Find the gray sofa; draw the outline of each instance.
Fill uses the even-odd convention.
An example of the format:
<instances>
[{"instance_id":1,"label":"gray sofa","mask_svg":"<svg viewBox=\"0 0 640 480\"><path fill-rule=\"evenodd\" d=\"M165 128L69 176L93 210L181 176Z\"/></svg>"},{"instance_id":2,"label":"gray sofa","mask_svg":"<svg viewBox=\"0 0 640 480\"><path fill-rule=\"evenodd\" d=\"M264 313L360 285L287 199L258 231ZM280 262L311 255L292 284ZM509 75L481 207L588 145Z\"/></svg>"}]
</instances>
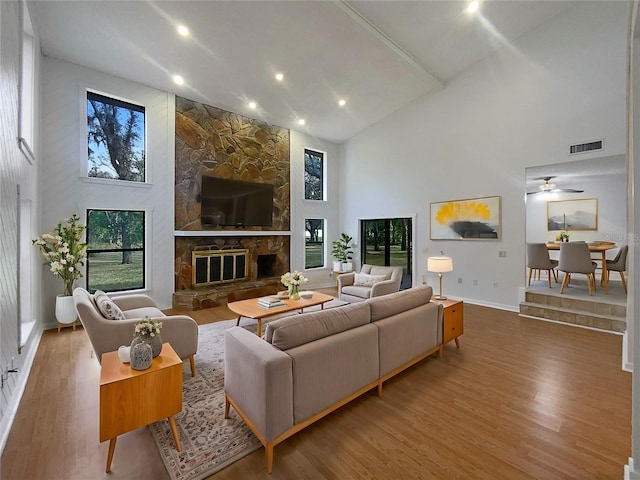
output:
<instances>
[{"instance_id":1,"label":"gray sofa","mask_svg":"<svg viewBox=\"0 0 640 480\"><path fill-rule=\"evenodd\" d=\"M371 298L397 292L399 291L403 274L403 267L380 266L363 264L360 273L353 273L343 274L338 277L338 288L339 298L344 301L351 303L364 301ZM367 281L360 283L357 280L361 278L371 279L379 276L381 278L369 284Z\"/></svg>"},{"instance_id":2,"label":"gray sofa","mask_svg":"<svg viewBox=\"0 0 640 480\"><path fill-rule=\"evenodd\" d=\"M149 296L141 294L130 295L110 298L119 308L124 315L124 319L116 320L106 319L98 309L89 292L83 288L77 287L73 293L75 307L84 329L88 336L98 360L101 364L102 354L117 350L119 346L131 344L136 323L146 316L162 323L161 335L163 342L168 342L182 360L189 358L192 376L196 375L195 370L194 356L197 351L198 343L198 325L191 317L182 315L166 316Z\"/></svg>"},{"instance_id":3,"label":"gray sofa","mask_svg":"<svg viewBox=\"0 0 640 480\"><path fill-rule=\"evenodd\" d=\"M442 354L442 304L430 302L433 289L426 285L362 302L283 318L269 322L263 339L240 327L233 327L225 332L225 419L232 406L265 446L268 473L272 471L274 446L353 399L375 387L382 396L382 382L435 352Z\"/></svg>"}]
</instances>

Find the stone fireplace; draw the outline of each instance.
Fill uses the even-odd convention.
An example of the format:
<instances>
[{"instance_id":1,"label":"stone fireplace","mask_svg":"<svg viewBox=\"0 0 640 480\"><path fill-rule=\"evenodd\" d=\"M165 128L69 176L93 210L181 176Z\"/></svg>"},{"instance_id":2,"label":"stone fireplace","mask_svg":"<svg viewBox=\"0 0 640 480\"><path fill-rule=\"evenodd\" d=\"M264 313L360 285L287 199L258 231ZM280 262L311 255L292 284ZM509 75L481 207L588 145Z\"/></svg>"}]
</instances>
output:
<instances>
[{"instance_id":1,"label":"stone fireplace","mask_svg":"<svg viewBox=\"0 0 640 480\"><path fill-rule=\"evenodd\" d=\"M290 226L290 131L284 128L177 96L175 126L175 221L174 225L175 253L175 289L173 299L173 308L191 310L214 306L227 299L227 293L251 293L250 291L272 286L282 288L279 277L289 270ZM273 185L272 226L247 226L240 230L233 226L211 226L201 221L203 176Z\"/></svg>"},{"instance_id":2,"label":"stone fireplace","mask_svg":"<svg viewBox=\"0 0 640 480\"><path fill-rule=\"evenodd\" d=\"M173 305L176 309L195 310L215 306L225 302L228 293L254 289L266 286L280 286L280 278L289 268L289 235L263 235L259 236L217 237L175 237L176 260L176 278Z\"/></svg>"}]
</instances>

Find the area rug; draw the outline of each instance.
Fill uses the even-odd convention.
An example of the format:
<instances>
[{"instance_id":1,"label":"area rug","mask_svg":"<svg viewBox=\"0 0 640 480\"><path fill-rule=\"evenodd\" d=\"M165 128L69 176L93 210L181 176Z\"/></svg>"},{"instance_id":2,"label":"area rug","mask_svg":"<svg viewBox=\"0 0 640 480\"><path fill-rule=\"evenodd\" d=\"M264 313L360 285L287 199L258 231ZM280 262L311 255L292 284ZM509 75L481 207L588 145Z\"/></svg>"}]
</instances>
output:
<instances>
[{"instance_id":1,"label":"area rug","mask_svg":"<svg viewBox=\"0 0 640 480\"><path fill-rule=\"evenodd\" d=\"M234 462L263 446L232 408L229 419L224 419L224 331L235 325L236 319L199 326L198 352L195 357L196 369L196 377L191 377L188 361L183 363L183 411L175 416L182 446L182 452L177 452L172 434L167 420L149 425L150 430L169 475L174 480L201 480L219 471ZM256 321L242 318L241 326L255 333ZM337 299L324 304L326 309L345 304ZM316 310L320 307L313 307L304 311ZM292 315L296 313L289 313L282 316Z\"/></svg>"}]
</instances>

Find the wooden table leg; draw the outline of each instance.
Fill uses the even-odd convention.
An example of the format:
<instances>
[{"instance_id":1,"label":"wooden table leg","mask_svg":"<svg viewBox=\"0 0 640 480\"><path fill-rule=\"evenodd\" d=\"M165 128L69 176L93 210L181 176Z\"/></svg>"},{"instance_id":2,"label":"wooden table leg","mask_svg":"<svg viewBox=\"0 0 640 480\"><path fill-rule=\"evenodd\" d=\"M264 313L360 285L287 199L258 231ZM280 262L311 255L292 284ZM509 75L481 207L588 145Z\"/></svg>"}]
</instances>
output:
<instances>
[{"instance_id":1,"label":"wooden table leg","mask_svg":"<svg viewBox=\"0 0 640 480\"><path fill-rule=\"evenodd\" d=\"M177 427L173 414L167 418L168 419L170 426L174 439L176 446L176 450L179 452L183 451L182 450L181 444Z\"/></svg>"},{"instance_id":2,"label":"wooden table leg","mask_svg":"<svg viewBox=\"0 0 640 480\"><path fill-rule=\"evenodd\" d=\"M114 453L117 437L115 437L111 439L110 438L106 468L106 473L110 473L111 469L111 465Z\"/></svg>"},{"instance_id":3,"label":"wooden table leg","mask_svg":"<svg viewBox=\"0 0 640 480\"><path fill-rule=\"evenodd\" d=\"M459 349L460 347L459 340L457 337L453 340L455 340L456 347Z\"/></svg>"},{"instance_id":4,"label":"wooden table leg","mask_svg":"<svg viewBox=\"0 0 640 480\"><path fill-rule=\"evenodd\" d=\"M262 326L262 321L259 317L257 320L257 329L256 333L259 337L261 336Z\"/></svg>"},{"instance_id":5,"label":"wooden table leg","mask_svg":"<svg viewBox=\"0 0 640 480\"><path fill-rule=\"evenodd\" d=\"M604 281L605 294L608 295L608 279L606 263L606 252L604 249L602 252L602 277Z\"/></svg>"}]
</instances>

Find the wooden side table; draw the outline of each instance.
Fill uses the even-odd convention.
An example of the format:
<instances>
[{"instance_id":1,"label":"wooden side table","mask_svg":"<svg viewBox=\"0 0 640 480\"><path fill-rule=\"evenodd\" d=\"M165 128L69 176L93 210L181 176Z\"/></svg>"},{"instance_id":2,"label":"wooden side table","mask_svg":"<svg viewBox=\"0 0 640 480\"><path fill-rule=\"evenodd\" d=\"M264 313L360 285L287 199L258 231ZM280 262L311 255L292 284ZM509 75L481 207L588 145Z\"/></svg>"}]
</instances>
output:
<instances>
[{"instance_id":1,"label":"wooden side table","mask_svg":"<svg viewBox=\"0 0 640 480\"><path fill-rule=\"evenodd\" d=\"M434 300L443 305L443 345L455 339L456 347L460 349L460 345L458 337L464 333L464 316L463 301L449 299L445 300Z\"/></svg>"},{"instance_id":2,"label":"wooden side table","mask_svg":"<svg viewBox=\"0 0 640 480\"><path fill-rule=\"evenodd\" d=\"M164 343L160 355L153 359L152 364L148 369L141 371L133 370L129 364L123 364L119 359L116 351L103 354L100 381L100 442L110 440L106 469L106 473L110 472L117 436L166 418L168 419L178 452L182 450L174 415L182 410L182 362L168 342Z\"/></svg>"}]
</instances>

